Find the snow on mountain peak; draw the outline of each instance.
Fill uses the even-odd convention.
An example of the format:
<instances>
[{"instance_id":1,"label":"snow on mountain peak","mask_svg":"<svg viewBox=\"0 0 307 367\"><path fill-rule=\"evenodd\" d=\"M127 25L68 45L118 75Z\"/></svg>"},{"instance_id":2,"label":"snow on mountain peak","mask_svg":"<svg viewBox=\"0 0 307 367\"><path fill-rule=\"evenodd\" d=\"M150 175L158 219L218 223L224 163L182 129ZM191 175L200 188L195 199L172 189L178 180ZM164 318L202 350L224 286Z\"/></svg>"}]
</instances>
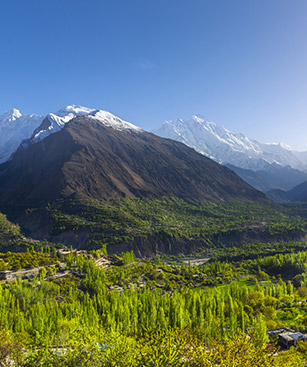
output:
<instances>
[{"instance_id":1,"label":"snow on mountain peak","mask_svg":"<svg viewBox=\"0 0 307 367\"><path fill-rule=\"evenodd\" d=\"M104 110L97 110L99 111L95 111L88 115L88 117L99 121L105 125L105 126L109 126L117 130L131 130L139 132L143 130L141 128L134 125L119 118L115 116L109 112Z\"/></svg>"},{"instance_id":2,"label":"snow on mountain peak","mask_svg":"<svg viewBox=\"0 0 307 367\"><path fill-rule=\"evenodd\" d=\"M221 163L228 163L242 168L253 169L261 169L268 164L274 163L284 166L288 165L294 168L307 171L307 152L294 152L288 145L281 143L262 143L250 139L241 133L234 134L224 127L213 122L200 115L193 115L189 120L179 119L175 121L166 121L154 132L158 135L180 141L192 147L201 153ZM105 126L118 130L126 130L132 132L142 132L142 129L113 115L109 112L76 105L69 105L54 113L51 113L44 117L39 115L25 115L15 108L0 115L0 163L5 162L18 147L23 140L28 140L32 144L60 130L75 117L82 116L98 121Z\"/></svg>"},{"instance_id":3,"label":"snow on mountain peak","mask_svg":"<svg viewBox=\"0 0 307 367\"><path fill-rule=\"evenodd\" d=\"M64 108L60 109L59 111L55 113L55 115L63 117L63 116L67 116L68 114L72 114L75 116L80 116L87 115L96 111L95 109L91 109L86 107L75 105L69 105Z\"/></svg>"},{"instance_id":4,"label":"snow on mountain peak","mask_svg":"<svg viewBox=\"0 0 307 367\"><path fill-rule=\"evenodd\" d=\"M17 109L14 108L0 115L0 163L7 161L10 157L12 153L16 151L22 141L29 138L33 132L33 131L41 122L43 118L42 116L31 114L33 115L24 115Z\"/></svg>"},{"instance_id":5,"label":"snow on mountain peak","mask_svg":"<svg viewBox=\"0 0 307 367\"><path fill-rule=\"evenodd\" d=\"M200 123L204 123L206 120L203 116L199 115L193 115L192 118L193 120Z\"/></svg>"},{"instance_id":6,"label":"snow on mountain peak","mask_svg":"<svg viewBox=\"0 0 307 367\"><path fill-rule=\"evenodd\" d=\"M23 146L40 141L52 134L60 130L69 122L74 118L81 116L85 116L91 119L98 121L104 125L111 127L117 130L124 130L138 132L144 131L142 129L119 118L106 111L75 105L69 105L54 113L50 113L46 116L34 115L25 115L15 108L0 115L0 164L8 160L12 154L18 149L19 145L23 142Z\"/></svg>"},{"instance_id":7,"label":"snow on mountain peak","mask_svg":"<svg viewBox=\"0 0 307 367\"><path fill-rule=\"evenodd\" d=\"M288 145L282 142L278 142L280 143L267 143L267 145L271 145L277 147L281 147L279 148L287 150L291 151L292 150L291 146Z\"/></svg>"},{"instance_id":8,"label":"snow on mountain peak","mask_svg":"<svg viewBox=\"0 0 307 367\"><path fill-rule=\"evenodd\" d=\"M231 164L242 168L258 170L262 169L269 164L278 164L282 166L290 166L298 169L307 171L307 154L294 151L288 146L283 143L277 143L266 144L250 139L241 133L234 134L222 126L199 115L195 115L191 118L186 120L180 119L173 121L168 121L161 124L159 128L153 132L158 135L180 141L192 147L196 150L220 163L227 164Z\"/></svg>"},{"instance_id":9,"label":"snow on mountain peak","mask_svg":"<svg viewBox=\"0 0 307 367\"><path fill-rule=\"evenodd\" d=\"M22 114L18 109L12 108L14 109L10 109L12 110L8 112L11 112L12 119L14 119L14 120L21 117L22 115Z\"/></svg>"},{"instance_id":10,"label":"snow on mountain peak","mask_svg":"<svg viewBox=\"0 0 307 367\"><path fill-rule=\"evenodd\" d=\"M281 148L288 150L292 150L291 146L288 145L282 142L279 143L279 144Z\"/></svg>"},{"instance_id":11,"label":"snow on mountain peak","mask_svg":"<svg viewBox=\"0 0 307 367\"><path fill-rule=\"evenodd\" d=\"M56 132L62 129L65 125L67 123L76 117L85 116L94 120L100 121L102 123L106 126L112 127L118 130L128 130L141 131L142 129L135 126L134 125L122 120L119 118L106 111L93 109L81 106L70 105L54 113L50 113L47 117L49 123L47 127L46 124L42 124L42 128L37 130L34 135L31 139L32 142L36 142L41 140L45 138L51 134Z\"/></svg>"},{"instance_id":12,"label":"snow on mountain peak","mask_svg":"<svg viewBox=\"0 0 307 367\"><path fill-rule=\"evenodd\" d=\"M1 115L0 116L0 122L7 121L16 121L14 120L18 119L24 115L17 109L13 108L13 109L7 111Z\"/></svg>"}]
</instances>

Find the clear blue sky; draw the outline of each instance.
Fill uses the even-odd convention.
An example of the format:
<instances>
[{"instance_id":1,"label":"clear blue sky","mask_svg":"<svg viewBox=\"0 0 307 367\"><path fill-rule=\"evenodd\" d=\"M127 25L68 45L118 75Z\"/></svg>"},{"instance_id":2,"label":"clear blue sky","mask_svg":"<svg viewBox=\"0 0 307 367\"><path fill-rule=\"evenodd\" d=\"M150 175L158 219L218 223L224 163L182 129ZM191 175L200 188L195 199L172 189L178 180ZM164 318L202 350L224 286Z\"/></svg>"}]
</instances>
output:
<instances>
[{"instance_id":1,"label":"clear blue sky","mask_svg":"<svg viewBox=\"0 0 307 367\"><path fill-rule=\"evenodd\" d=\"M250 137L265 141L283 141L298 149L307 149L307 0L72 0L12 0L0 2L0 113L15 106L25 113L39 113L44 114L70 104L76 104L105 109L146 129L152 129L165 119L187 118L193 114L201 114L223 125L234 132L241 131Z\"/></svg>"}]
</instances>

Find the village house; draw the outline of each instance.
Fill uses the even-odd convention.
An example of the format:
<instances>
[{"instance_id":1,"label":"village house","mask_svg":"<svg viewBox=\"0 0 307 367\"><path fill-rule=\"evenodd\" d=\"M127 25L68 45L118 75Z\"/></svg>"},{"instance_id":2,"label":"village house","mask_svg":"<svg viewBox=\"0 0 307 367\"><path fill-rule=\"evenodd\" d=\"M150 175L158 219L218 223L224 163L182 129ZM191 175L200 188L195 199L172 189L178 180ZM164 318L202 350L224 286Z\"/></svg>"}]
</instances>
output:
<instances>
[{"instance_id":1,"label":"village house","mask_svg":"<svg viewBox=\"0 0 307 367\"><path fill-rule=\"evenodd\" d=\"M288 328L280 328L278 329L270 330L268 334L269 334L270 337L274 337L277 338L278 336L278 340L279 344L286 348L290 348L292 346L296 346L299 340L300 341L307 341L307 334Z\"/></svg>"}]
</instances>

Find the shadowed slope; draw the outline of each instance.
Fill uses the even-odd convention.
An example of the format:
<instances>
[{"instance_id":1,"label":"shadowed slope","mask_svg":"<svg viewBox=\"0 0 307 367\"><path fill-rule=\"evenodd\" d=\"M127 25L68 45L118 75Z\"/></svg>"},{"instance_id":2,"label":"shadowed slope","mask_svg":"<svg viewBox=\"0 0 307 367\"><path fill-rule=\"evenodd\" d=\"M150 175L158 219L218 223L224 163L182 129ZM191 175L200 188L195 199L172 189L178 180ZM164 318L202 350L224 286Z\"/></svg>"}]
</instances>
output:
<instances>
[{"instance_id":1,"label":"shadowed slope","mask_svg":"<svg viewBox=\"0 0 307 367\"><path fill-rule=\"evenodd\" d=\"M237 200L266 202L265 196L247 184L229 169L214 162L181 143L159 137L142 131L124 130L117 130L91 118L78 116L65 126L62 130L27 148L20 147L11 160L0 166L0 205L5 206L16 205L26 207L41 205L59 198L67 197L84 198L98 198L105 199L117 196L124 197L150 197L175 196L190 201L221 201Z\"/></svg>"}]
</instances>

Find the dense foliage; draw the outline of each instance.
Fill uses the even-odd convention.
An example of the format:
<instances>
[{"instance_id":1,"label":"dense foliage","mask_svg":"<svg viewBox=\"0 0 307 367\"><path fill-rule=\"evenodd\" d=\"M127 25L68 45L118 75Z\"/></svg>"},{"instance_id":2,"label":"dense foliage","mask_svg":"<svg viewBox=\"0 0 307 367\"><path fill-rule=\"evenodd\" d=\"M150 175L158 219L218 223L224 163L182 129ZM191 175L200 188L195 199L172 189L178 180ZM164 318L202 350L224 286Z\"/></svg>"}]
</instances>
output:
<instances>
[{"instance_id":1,"label":"dense foliage","mask_svg":"<svg viewBox=\"0 0 307 367\"><path fill-rule=\"evenodd\" d=\"M37 241L25 236L21 233L20 228L18 224L14 224L8 220L4 214L0 213L0 250L3 251L15 251L13 252L25 251L32 248L38 249L39 247L55 246L59 247L59 245L52 244L45 241Z\"/></svg>"},{"instance_id":2,"label":"dense foliage","mask_svg":"<svg viewBox=\"0 0 307 367\"><path fill-rule=\"evenodd\" d=\"M94 251L90 260L84 255L76 256L71 253L66 259L65 269L52 253L35 253L31 251L23 255L27 260L49 258L50 266L57 265L57 272L42 271L39 278L12 281L3 283L0 289L0 328L1 332L0 351L5 354L2 365L16 359L20 366L40 365L45 366L205 366L221 365L226 366L303 366L306 350L303 345L295 351L282 352L276 356L274 348L268 349L267 329L282 326L287 326L303 331L307 325L307 264L307 254L300 252L232 263L215 261L198 267L163 262L159 259L145 261L135 260L132 254L123 254L126 265L110 265L104 268L97 268L95 261L102 253Z\"/></svg>"},{"instance_id":3,"label":"dense foliage","mask_svg":"<svg viewBox=\"0 0 307 367\"><path fill-rule=\"evenodd\" d=\"M17 253L8 252L6 253L0 254L0 270L15 270L35 268L35 267L42 266L50 265L56 263L57 259L55 255L54 250L52 251L54 255L50 257L50 248L46 246L41 248L41 252L35 252L33 246L30 252L28 247L27 252ZM44 253L43 251L47 251Z\"/></svg>"},{"instance_id":4,"label":"dense foliage","mask_svg":"<svg viewBox=\"0 0 307 367\"><path fill-rule=\"evenodd\" d=\"M19 226L15 225L8 221L5 215L0 213L0 248L9 248L11 249L16 246L22 245L25 243L26 239L21 235Z\"/></svg>"},{"instance_id":5,"label":"dense foliage","mask_svg":"<svg viewBox=\"0 0 307 367\"><path fill-rule=\"evenodd\" d=\"M301 206L280 206L276 204L264 205L253 203L242 203L238 202L216 203L209 202L197 203L189 203L177 198L164 198L160 200L143 200L135 198L131 199L114 199L109 201L99 200L90 200L78 202L72 200L58 201L47 207L52 217L51 235L56 235L68 231L73 231L77 233L84 231L88 232L88 242L95 248L99 248L105 243L111 245L130 241L137 237L155 234L163 234L179 240L192 238L201 242L203 247L211 248L217 245L223 246L223 240L219 240L219 236L227 235L231 242L231 236L240 233L247 233L260 232L269 237L281 235L287 235L291 240L291 235L297 231L307 231L306 209ZM232 242L237 242L233 238Z\"/></svg>"},{"instance_id":6,"label":"dense foliage","mask_svg":"<svg viewBox=\"0 0 307 367\"><path fill-rule=\"evenodd\" d=\"M307 328L307 260L306 243L291 241L291 234L298 232L305 233L307 228L306 209L304 204L283 206L234 203L188 203L172 197L159 200L119 199L108 201L58 201L45 208L51 218L51 235L57 235L71 230L75 235L85 232L94 251L77 255L72 249L66 258L58 258L55 244L32 240L22 235L19 228L0 214L0 245L4 253L0 254L0 270L10 270L11 279L0 284L0 366L111 366L223 366L227 367L242 366L304 366L307 359L307 343L299 343L298 348L280 352L274 343L269 343L267 330L279 327L290 327L301 332ZM132 242L134 238L156 234L164 235L179 241L193 238L202 244L193 257L187 258L170 256L156 257L150 260L137 260L132 251L116 256L107 256L115 244ZM219 242L223 235L254 233L272 236L284 235L289 240L254 243ZM202 265L193 266L195 258L203 261Z\"/></svg>"}]
</instances>

